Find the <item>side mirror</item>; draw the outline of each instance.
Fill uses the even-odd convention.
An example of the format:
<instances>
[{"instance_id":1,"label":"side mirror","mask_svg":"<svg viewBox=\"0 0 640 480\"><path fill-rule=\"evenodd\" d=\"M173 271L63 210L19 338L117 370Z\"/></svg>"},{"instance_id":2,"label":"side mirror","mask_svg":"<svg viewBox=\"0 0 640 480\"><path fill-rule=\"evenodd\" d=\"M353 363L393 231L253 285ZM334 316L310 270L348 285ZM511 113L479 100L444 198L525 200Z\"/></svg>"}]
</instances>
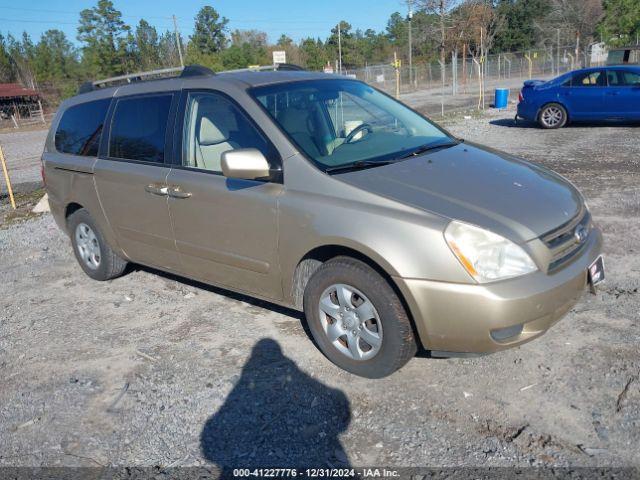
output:
<instances>
[{"instance_id":1,"label":"side mirror","mask_svg":"<svg viewBox=\"0 0 640 480\"><path fill-rule=\"evenodd\" d=\"M231 178L253 180L268 177L270 176L270 167L268 162L264 155L258 149L252 148L239 149L226 151L221 156L221 166L224 176Z\"/></svg>"}]
</instances>

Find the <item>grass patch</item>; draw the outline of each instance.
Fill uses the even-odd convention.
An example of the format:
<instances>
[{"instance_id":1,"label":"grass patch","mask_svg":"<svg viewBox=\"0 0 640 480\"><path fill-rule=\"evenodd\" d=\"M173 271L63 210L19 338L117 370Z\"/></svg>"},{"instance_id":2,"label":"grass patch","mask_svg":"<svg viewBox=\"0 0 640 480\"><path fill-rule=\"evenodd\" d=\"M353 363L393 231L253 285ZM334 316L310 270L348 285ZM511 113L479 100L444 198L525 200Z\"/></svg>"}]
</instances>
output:
<instances>
[{"instance_id":1,"label":"grass patch","mask_svg":"<svg viewBox=\"0 0 640 480\"><path fill-rule=\"evenodd\" d=\"M15 211L11 206L9 197L6 193L0 196L0 227L8 226L19 222L26 221L40 216L41 214L32 212L32 209L45 194L44 188L38 188L34 190L26 192L19 192L14 195L16 206Z\"/></svg>"}]
</instances>

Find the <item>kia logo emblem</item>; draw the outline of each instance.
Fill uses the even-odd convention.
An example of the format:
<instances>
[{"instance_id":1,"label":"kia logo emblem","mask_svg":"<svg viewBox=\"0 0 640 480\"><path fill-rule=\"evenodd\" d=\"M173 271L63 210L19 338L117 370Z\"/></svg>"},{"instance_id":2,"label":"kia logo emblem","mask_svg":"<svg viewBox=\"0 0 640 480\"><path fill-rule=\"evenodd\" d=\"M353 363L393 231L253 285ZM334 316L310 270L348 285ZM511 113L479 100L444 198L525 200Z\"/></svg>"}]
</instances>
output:
<instances>
[{"instance_id":1,"label":"kia logo emblem","mask_svg":"<svg viewBox=\"0 0 640 480\"><path fill-rule=\"evenodd\" d=\"M580 225L575 229L574 233L574 237L577 243L583 243L586 239L588 235L588 232L586 227L582 225Z\"/></svg>"}]
</instances>

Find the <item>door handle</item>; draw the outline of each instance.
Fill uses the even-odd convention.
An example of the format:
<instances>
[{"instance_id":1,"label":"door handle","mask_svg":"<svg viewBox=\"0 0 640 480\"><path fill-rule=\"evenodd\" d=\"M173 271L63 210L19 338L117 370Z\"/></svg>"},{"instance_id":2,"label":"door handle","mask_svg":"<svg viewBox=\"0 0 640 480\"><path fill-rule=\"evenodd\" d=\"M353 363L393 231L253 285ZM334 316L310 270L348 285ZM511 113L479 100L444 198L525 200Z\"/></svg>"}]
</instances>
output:
<instances>
[{"instance_id":1,"label":"door handle","mask_svg":"<svg viewBox=\"0 0 640 480\"><path fill-rule=\"evenodd\" d=\"M182 188L175 186L177 187L172 187L168 189L168 195L173 198L184 199L190 198L193 194L190 192L185 192L180 189Z\"/></svg>"},{"instance_id":2,"label":"door handle","mask_svg":"<svg viewBox=\"0 0 640 480\"><path fill-rule=\"evenodd\" d=\"M155 184L152 184L145 186L145 191L152 194L164 196L168 194L168 187Z\"/></svg>"}]
</instances>

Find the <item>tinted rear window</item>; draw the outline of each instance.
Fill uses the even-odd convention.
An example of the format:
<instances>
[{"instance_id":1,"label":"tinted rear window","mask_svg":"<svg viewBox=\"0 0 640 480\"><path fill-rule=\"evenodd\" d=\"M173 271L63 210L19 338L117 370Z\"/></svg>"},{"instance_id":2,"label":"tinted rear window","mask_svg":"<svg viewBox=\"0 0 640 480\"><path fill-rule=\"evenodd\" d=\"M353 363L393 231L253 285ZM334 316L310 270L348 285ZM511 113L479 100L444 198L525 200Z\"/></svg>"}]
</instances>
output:
<instances>
[{"instance_id":1,"label":"tinted rear window","mask_svg":"<svg viewBox=\"0 0 640 480\"><path fill-rule=\"evenodd\" d=\"M149 162L160 163L164 162L166 132L168 117L172 99L172 94L152 96L119 99L116 105L111 127L109 146L109 157L118 158Z\"/></svg>"},{"instance_id":2,"label":"tinted rear window","mask_svg":"<svg viewBox=\"0 0 640 480\"><path fill-rule=\"evenodd\" d=\"M57 151L76 155L87 156L97 156L100 139L105 117L111 100L109 98L81 104L71 107L64 112L61 119L55 134L55 146Z\"/></svg>"}]
</instances>

